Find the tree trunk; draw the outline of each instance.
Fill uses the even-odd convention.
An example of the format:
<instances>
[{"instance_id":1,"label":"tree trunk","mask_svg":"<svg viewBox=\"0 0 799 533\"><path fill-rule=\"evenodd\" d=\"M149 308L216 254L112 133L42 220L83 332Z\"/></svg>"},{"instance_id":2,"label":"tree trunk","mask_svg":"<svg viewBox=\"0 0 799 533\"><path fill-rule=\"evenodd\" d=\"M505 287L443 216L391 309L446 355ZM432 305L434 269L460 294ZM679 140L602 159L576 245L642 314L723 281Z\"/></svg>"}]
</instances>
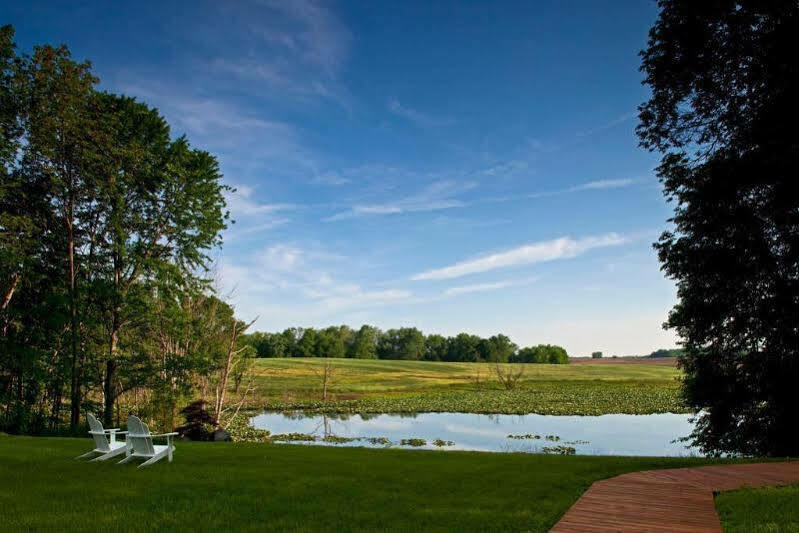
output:
<instances>
[{"instance_id":1,"label":"tree trunk","mask_svg":"<svg viewBox=\"0 0 799 533\"><path fill-rule=\"evenodd\" d=\"M12 282L9 288L3 298L2 307L0 307L0 310L6 310L9 304L18 285L20 277L17 273L12 276Z\"/></svg>"},{"instance_id":2,"label":"tree trunk","mask_svg":"<svg viewBox=\"0 0 799 533\"><path fill-rule=\"evenodd\" d=\"M121 261L119 253L115 251L114 256L114 288L111 330L109 340L109 347L108 358L106 362L106 373L104 387L104 423L109 427L113 424L114 406L116 398L114 388L114 381L116 378L117 360L116 362L118 344L121 325L121 297L120 293L122 280L122 272Z\"/></svg>"},{"instance_id":3,"label":"tree trunk","mask_svg":"<svg viewBox=\"0 0 799 533\"><path fill-rule=\"evenodd\" d=\"M114 409L115 400L114 381L116 378L116 370L117 368L116 355L118 339L118 329L115 315L114 326L110 338L109 353L109 357L106 362L106 368L104 386L104 423L107 427L111 427L113 423Z\"/></svg>"},{"instance_id":4,"label":"tree trunk","mask_svg":"<svg viewBox=\"0 0 799 533\"><path fill-rule=\"evenodd\" d=\"M220 420L225 400L228 379L234 353L237 331L235 319L233 317L233 327L230 342L228 348L226 361L223 369L220 390L219 394L217 396L214 417L216 426L220 425Z\"/></svg>"},{"instance_id":5,"label":"tree trunk","mask_svg":"<svg viewBox=\"0 0 799 533\"><path fill-rule=\"evenodd\" d=\"M79 423L80 415L80 389L78 361L77 322L77 296L76 275L74 251L75 246L74 237L74 194L70 191L69 203L67 210L67 245L69 276L70 323L71 365L70 408L70 426L72 430L76 429Z\"/></svg>"}]
</instances>

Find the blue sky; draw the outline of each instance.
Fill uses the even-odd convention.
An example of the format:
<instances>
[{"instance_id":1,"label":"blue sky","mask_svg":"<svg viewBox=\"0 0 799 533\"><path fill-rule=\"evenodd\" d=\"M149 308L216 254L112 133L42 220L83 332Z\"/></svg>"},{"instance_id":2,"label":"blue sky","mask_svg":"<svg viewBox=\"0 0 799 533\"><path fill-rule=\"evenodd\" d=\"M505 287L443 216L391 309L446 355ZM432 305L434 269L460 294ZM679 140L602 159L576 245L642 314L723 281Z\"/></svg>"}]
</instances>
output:
<instances>
[{"instance_id":1,"label":"blue sky","mask_svg":"<svg viewBox=\"0 0 799 533\"><path fill-rule=\"evenodd\" d=\"M675 299L674 284L663 277L651 246L671 214L653 174L658 157L637 148L635 109L646 97L636 56L657 13L654 1L333 3L297 0L290 2L134 2L120 7L108 2L37 2L0 6L0 21L16 25L18 45L26 52L36 43L68 43L76 59L90 59L104 89L136 96L161 110L177 134L218 155L226 182L238 189L227 201L236 223L226 232L224 249L215 254L218 283L244 320L258 317L257 329L370 323L384 328L413 325L427 332L492 334L503 331L519 344L558 343L575 356L601 350L608 354L635 354L675 345L674 335L660 327Z\"/></svg>"}]
</instances>

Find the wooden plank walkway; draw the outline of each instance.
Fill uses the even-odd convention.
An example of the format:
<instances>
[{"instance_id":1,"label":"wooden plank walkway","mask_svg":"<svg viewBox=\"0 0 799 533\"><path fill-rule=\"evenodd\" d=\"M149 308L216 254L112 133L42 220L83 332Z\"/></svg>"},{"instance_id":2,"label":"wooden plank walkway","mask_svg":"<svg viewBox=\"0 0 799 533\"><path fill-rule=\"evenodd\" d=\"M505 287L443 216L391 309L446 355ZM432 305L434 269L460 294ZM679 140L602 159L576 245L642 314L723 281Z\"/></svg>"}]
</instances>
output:
<instances>
[{"instance_id":1,"label":"wooden plank walkway","mask_svg":"<svg viewBox=\"0 0 799 533\"><path fill-rule=\"evenodd\" d=\"M594 483L566 513L550 532L559 533L586 532L706 532L721 533L721 527L714 503L714 492L750 487L799 483L799 462L774 462L657 470L630 473Z\"/></svg>"}]
</instances>

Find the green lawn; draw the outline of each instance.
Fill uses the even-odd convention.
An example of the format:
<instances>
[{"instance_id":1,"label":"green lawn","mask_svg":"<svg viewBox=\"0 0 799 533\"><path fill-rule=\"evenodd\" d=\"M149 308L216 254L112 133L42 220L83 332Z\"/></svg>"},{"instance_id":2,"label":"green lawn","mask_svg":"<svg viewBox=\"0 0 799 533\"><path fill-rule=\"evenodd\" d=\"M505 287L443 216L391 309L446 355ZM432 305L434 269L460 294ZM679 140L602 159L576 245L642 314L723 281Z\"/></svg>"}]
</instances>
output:
<instances>
[{"instance_id":1,"label":"green lawn","mask_svg":"<svg viewBox=\"0 0 799 533\"><path fill-rule=\"evenodd\" d=\"M143 531L157 529L227 530L336 531L487 530L546 531L593 481L634 470L704 464L708 460L685 458L572 457L489 453L387 450L281 445L178 442L174 461L139 470L133 465L82 462L71 459L92 447L89 439L45 438L0 436L0 518L5 530L120 530Z\"/></svg>"},{"instance_id":2,"label":"green lawn","mask_svg":"<svg viewBox=\"0 0 799 533\"><path fill-rule=\"evenodd\" d=\"M720 493L716 497L716 506L725 532L748 533L799 532L799 485L782 487L773 487L754 489L746 489Z\"/></svg>"},{"instance_id":3,"label":"green lawn","mask_svg":"<svg viewBox=\"0 0 799 533\"><path fill-rule=\"evenodd\" d=\"M499 385L493 365L482 363L458 363L341 359L331 360L335 371L330 390L332 400L320 402L321 379L318 374L326 359L258 359L254 371L257 392L249 403L256 408L315 410L333 412L424 412L437 411L521 414L525 413L594 415L612 413L628 413L632 414L683 411L679 401L679 370L675 367L653 364L550 365L546 364L510 365L512 369L524 368L524 374L514 391L506 391Z\"/></svg>"}]
</instances>

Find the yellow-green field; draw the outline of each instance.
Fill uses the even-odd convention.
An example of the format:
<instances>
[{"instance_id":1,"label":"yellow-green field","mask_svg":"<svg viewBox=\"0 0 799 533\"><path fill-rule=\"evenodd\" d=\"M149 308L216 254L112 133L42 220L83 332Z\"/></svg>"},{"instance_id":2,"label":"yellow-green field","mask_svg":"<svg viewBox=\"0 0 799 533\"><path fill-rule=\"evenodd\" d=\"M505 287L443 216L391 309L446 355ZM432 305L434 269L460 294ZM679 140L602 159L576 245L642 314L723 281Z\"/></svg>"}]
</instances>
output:
<instances>
[{"instance_id":1,"label":"yellow-green field","mask_svg":"<svg viewBox=\"0 0 799 533\"><path fill-rule=\"evenodd\" d=\"M257 391L250 402L250 406L279 409L299 409L334 412L397 412L430 411L513 413L581 414L676 412L683 411L679 402L679 370L673 366L658 364L611 364L549 365L545 364L503 365L504 369L512 370L525 369L515 388L507 390L498 382L495 365L484 363L463 363L338 359L258 359L253 370ZM329 363L333 375L328 380L328 398L324 402L322 395L324 368Z\"/></svg>"}]
</instances>

